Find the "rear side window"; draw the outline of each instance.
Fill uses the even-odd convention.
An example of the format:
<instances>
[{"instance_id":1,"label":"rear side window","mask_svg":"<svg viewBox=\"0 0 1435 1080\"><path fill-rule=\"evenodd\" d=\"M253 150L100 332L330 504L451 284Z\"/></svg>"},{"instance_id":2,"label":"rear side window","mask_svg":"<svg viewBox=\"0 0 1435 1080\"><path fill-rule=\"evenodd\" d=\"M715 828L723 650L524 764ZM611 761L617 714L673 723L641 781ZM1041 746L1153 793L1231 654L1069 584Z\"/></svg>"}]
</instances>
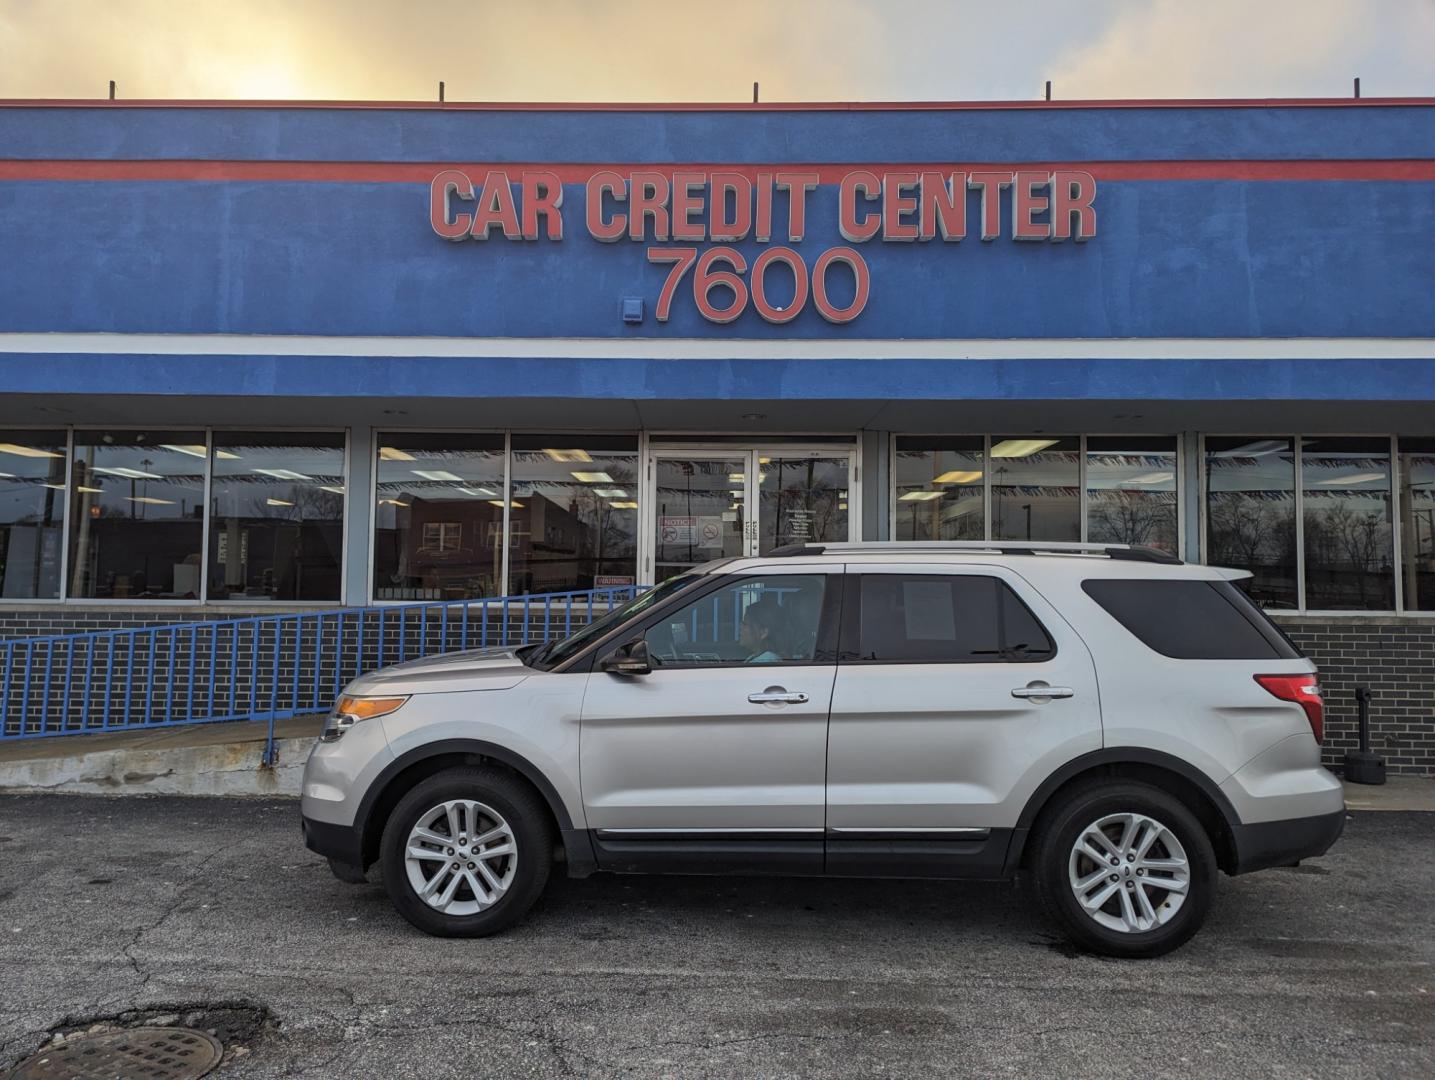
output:
<instances>
[{"instance_id":1,"label":"rear side window","mask_svg":"<svg viewBox=\"0 0 1435 1080\"><path fill-rule=\"evenodd\" d=\"M844 659L850 662L926 663L1029 662L1048 660L1056 651L1050 637L1018 596L1002 580L987 575L861 575L857 618L850 623Z\"/></svg>"},{"instance_id":2,"label":"rear side window","mask_svg":"<svg viewBox=\"0 0 1435 1080\"><path fill-rule=\"evenodd\" d=\"M1084 591L1137 638L1158 653L1177 659L1296 659L1301 655L1280 632L1233 584L1223 581L1116 579L1088 579L1081 584Z\"/></svg>"}]
</instances>

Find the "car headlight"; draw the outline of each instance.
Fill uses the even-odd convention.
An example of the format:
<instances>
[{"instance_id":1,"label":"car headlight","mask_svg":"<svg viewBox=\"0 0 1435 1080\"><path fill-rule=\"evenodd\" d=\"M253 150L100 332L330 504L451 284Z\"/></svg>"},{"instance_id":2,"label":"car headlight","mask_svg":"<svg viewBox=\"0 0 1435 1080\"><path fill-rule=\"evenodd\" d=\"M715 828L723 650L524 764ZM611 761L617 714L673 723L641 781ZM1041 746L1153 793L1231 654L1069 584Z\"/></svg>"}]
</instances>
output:
<instances>
[{"instance_id":1,"label":"car headlight","mask_svg":"<svg viewBox=\"0 0 1435 1080\"><path fill-rule=\"evenodd\" d=\"M319 738L321 742L336 742L354 724L367 719L389 714L397 710L408 700L408 696L377 698L342 696L338 700L328 717Z\"/></svg>"}]
</instances>

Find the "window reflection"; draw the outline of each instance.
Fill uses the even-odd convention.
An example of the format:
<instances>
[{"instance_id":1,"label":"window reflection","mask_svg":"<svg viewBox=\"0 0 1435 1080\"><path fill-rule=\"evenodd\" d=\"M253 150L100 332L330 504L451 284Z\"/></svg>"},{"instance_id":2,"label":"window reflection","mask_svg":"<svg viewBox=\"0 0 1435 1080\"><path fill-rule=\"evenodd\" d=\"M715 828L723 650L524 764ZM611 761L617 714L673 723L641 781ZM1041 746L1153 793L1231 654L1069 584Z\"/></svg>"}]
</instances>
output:
<instances>
[{"instance_id":1,"label":"window reflection","mask_svg":"<svg viewBox=\"0 0 1435 1080\"><path fill-rule=\"evenodd\" d=\"M377 433L376 502L374 509L374 599L379 600L455 600L497 595L501 571L504 470L504 439L502 435L407 433Z\"/></svg>"},{"instance_id":2,"label":"window reflection","mask_svg":"<svg viewBox=\"0 0 1435 1080\"><path fill-rule=\"evenodd\" d=\"M991 459L992 538L1012 540L1080 541L1080 441L1079 437L1019 436L992 436L990 455Z\"/></svg>"},{"instance_id":3,"label":"window reflection","mask_svg":"<svg viewBox=\"0 0 1435 1080\"><path fill-rule=\"evenodd\" d=\"M1175 437L1088 437L1087 442L1087 537L1089 542L1149 546L1175 553L1178 547L1177 447Z\"/></svg>"},{"instance_id":4,"label":"window reflection","mask_svg":"<svg viewBox=\"0 0 1435 1080\"><path fill-rule=\"evenodd\" d=\"M636 584L639 477L636 436L513 435L512 440L512 505L510 517L510 593L517 595Z\"/></svg>"},{"instance_id":5,"label":"window reflection","mask_svg":"<svg viewBox=\"0 0 1435 1080\"><path fill-rule=\"evenodd\" d=\"M7 599L58 598L60 591L62 531L65 483L66 434L62 431L31 431L0 431L0 597Z\"/></svg>"},{"instance_id":6,"label":"window reflection","mask_svg":"<svg viewBox=\"0 0 1435 1080\"><path fill-rule=\"evenodd\" d=\"M199 598L206 438L204 431L112 431L76 431L71 488L70 596L84 598Z\"/></svg>"},{"instance_id":7,"label":"window reflection","mask_svg":"<svg viewBox=\"0 0 1435 1080\"><path fill-rule=\"evenodd\" d=\"M1207 563L1251 570L1253 578L1242 584L1257 603L1270 608L1296 608L1298 600L1297 585L1295 486L1295 464L1293 440L1287 437L1208 437L1205 449L1207 532Z\"/></svg>"},{"instance_id":8,"label":"window reflection","mask_svg":"<svg viewBox=\"0 0 1435 1080\"><path fill-rule=\"evenodd\" d=\"M342 433L309 434L287 433L214 432L212 454L209 597L215 599L331 601L340 599L340 573L344 504L344 438Z\"/></svg>"},{"instance_id":9,"label":"window reflection","mask_svg":"<svg viewBox=\"0 0 1435 1080\"><path fill-rule=\"evenodd\" d=\"M1401 457L1399 461L1402 552L1403 601L1405 610L1435 610L1435 439L1402 439L1398 442Z\"/></svg>"},{"instance_id":10,"label":"window reflection","mask_svg":"<svg viewBox=\"0 0 1435 1080\"><path fill-rule=\"evenodd\" d=\"M895 475L896 501L895 539L920 541L935 540L985 540L984 501L984 441L982 437L960 437L899 437L896 441Z\"/></svg>"},{"instance_id":11,"label":"window reflection","mask_svg":"<svg viewBox=\"0 0 1435 1080\"><path fill-rule=\"evenodd\" d=\"M1320 438L1303 438L1301 461L1306 590L1305 607L1314 610L1394 610L1394 593L1389 440L1384 438Z\"/></svg>"},{"instance_id":12,"label":"window reflection","mask_svg":"<svg viewBox=\"0 0 1435 1080\"><path fill-rule=\"evenodd\" d=\"M775 454L762 457L759 464L759 553L764 554L778 547L808 543L843 542L849 539L849 462L847 457L798 456Z\"/></svg>"}]
</instances>

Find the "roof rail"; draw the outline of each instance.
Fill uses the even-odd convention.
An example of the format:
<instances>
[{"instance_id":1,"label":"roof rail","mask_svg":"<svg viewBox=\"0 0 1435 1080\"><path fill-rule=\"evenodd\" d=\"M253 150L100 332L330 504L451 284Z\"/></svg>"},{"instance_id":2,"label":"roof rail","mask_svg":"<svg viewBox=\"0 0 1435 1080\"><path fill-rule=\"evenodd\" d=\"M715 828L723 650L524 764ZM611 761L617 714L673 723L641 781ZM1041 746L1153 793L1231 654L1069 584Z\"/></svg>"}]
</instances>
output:
<instances>
[{"instance_id":1,"label":"roof rail","mask_svg":"<svg viewBox=\"0 0 1435 1080\"><path fill-rule=\"evenodd\" d=\"M853 554L889 554L994 553L1006 555L1067 554L1098 555L1113 559L1176 565L1183 564L1178 557L1160 549L1137 545L1065 542L1016 541L873 541L869 542L843 542L824 544L797 544L780 547L768 553L767 557L788 557Z\"/></svg>"}]
</instances>

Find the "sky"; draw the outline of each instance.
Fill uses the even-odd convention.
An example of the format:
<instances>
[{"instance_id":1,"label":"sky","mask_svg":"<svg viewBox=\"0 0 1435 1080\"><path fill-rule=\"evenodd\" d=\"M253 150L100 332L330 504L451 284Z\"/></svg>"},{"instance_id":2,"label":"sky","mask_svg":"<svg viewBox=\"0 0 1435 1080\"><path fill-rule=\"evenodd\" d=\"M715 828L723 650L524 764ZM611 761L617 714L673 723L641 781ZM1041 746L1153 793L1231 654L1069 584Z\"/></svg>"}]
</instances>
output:
<instances>
[{"instance_id":1,"label":"sky","mask_svg":"<svg viewBox=\"0 0 1435 1080\"><path fill-rule=\"evenodd\" d=\"M120 98L240 98L433 100L443 79L449 101L746 101L756 80L764 101L999 100L1039 98L1049 78L1056 98L1349 96L1352 77L1361 76L1364 96L1435 96L1435 0L927 0L505 0L0 0L0 97L104 97L113 78Z\"/></svg>"}]
</instances>

